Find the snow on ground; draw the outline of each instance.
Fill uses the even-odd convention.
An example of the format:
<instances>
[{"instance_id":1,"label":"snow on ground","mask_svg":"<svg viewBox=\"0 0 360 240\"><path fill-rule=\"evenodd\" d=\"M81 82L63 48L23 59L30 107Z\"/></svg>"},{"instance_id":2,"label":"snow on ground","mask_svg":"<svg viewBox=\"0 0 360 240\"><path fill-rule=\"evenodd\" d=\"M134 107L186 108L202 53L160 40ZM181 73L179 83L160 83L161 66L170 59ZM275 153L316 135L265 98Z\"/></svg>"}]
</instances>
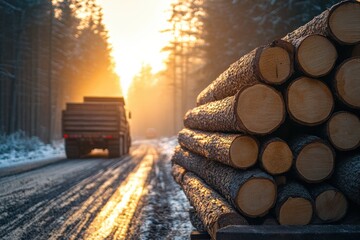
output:
<instances>
[{"instance_id":1,"label":"snow on ground","mask_svg":"<svg viewBox=\"0 0 360 240\"><path fill-rule=\"evenodd\" d=\"M53 158L58 157L65 157L64 150L63 141L54 142L53 144L45 144L36 137L27 137L24 132L19 131L10 135L0 135L0 168L7 167L24 163L40 161L40 160Z\"/></svg>"}]
</instances>

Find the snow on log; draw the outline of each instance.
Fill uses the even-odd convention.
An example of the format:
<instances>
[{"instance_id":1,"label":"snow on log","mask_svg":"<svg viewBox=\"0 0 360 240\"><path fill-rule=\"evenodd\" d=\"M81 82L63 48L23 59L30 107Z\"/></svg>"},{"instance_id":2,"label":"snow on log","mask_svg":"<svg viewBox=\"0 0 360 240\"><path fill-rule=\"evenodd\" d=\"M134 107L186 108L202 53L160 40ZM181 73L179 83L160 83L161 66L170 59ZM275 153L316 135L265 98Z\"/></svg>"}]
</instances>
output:
<instances>
[{"instance_id":1,"label":"snow on log","mask_svg":"<svg viewBox=\"0 0 360 240\"><path fill-rule=\"evenodd\" d=\"M264 170L272 175L276 175L281 174L287 172L291 168L293 160L293 155L291 150L286 142L279 138L275 137L267 140L262 143L259 157L259 161L261 166Z\"/></svg>"},{"instance_id":2,"label":"snow on log","mask_svg":"<svg viewBox=\"0 0 360 240\"><path fill-rule=\"evenodd\" d=\"M360 70L360 57L354 57L344 61L337 69L334 79L334 83L335 93L338 98L346 105L352 108L356 109L360 109L360 86L359 82Z\"/></svg>"},{"instance_id":3,"label":"snow on log","mask_svg":"<svg viewBox=\"0 0 360 240\"><path fill-rule=\"evenodd\" d=\"M340 111L333 114L327 123L326 130L329 140L336 149L343 151L347 151L355 149L360 146L360 120L358 116L352 113L344 111Z\"/></svg>"},{"instance_id":4,"label":"snow on log","mask_svg":"<svg viewBox=\"0 0 360 240\"><path fill-rule=\"evenodd\" d=\"M341 2L335 5L328 10L324 11L309 22L288 34L282 39L291 43L305 36L315 34L320 34L325 36L330 37L335 40L341 44L353 44L360 43L360 1L350 0Z\"/></svg>"},{"instance_id":5,"label":"snow on log","mask_svg":"<svg viewBox=\"0 0 360 240\"><path fill-rule=\"evenodd\" d=\"M248 225L247 220L243 217L221 196L196 175L190 172L189 172L184 175L182 186L183 189L192 206L195 208L197 215L201 220L204 226L213 239L215 239L217 230L230 225Z\"/></svg>"},{"instance_id":6,"label":"snow on log","mask_svg":"<svg viewBox=\"0 0 360 240\"><path fill-rule=\"evenodd\" d=\"M276 215L278 220L281 225L304 225L309 224L312 218L313 212L313 201L310 194L305 187L295 182L291 182L279 188L275 210Z\"/></svg>"},{"instance_id":7,"label":"snow on log","mask_svg":"<svg viewBox=\"0 0 360 240\"><path fill-rule=\"evenodd\" d=\"M330 116L333 110L334 106L334 102L333 97L331 91L327 85L319 80L306 77L300 77L291 82L286 91L287 107L290 118L296 122L303 125L310 126L318 125L326 121Z\"/></svg>"},{"instance_id":8,"label":"snow on log","mask_svg":"<svg viewBox=\"0 0 360 240\"><path fill-rule=\"evenodd\" d=\"M336 188L329 184L323 183L316 185L310 185L309 190L311 194L315 204L315 212L317 216L321 221L326 222L335 222L341 219L345 216L347 212L348 204L345 196Z\"/></svg>"},{"instance_id":9,"label":"snow on log","mask_svg":"<svg viewBox=\"0 0 360 240\"><path fill-rule=\"evenodd\" d=\"M355 154L357 155L349 156L343 159L339 159L338 163L337 163L333 178L332 179L333 184L338 188L351 200L360 206L360 153Z\"/></svg>"},{"instance_id":10,"label":"snow on log","mask_svg":"<svg viewBox=\"0 0 360 240\"><path fill-rule=\"evenodd\" d=\"M298 176L303 180L310 183L316 183L321 182L328 178L332 175L334 169L335 155L334 151L331 146L321 139L319 137L307 135L303 135L297 137L291 141L289 145L293 152L294 156L294 162L293 166Z\"/></svg>"},{"instance_id":11,"label":"snow on log","mask_svg":"<svg viewBox=\"0 0 360 240\"><path fill-rule=\"evenodd\" d=\"M256 85L245 87L235 95L218 101L208 103L197 107L187 112L184 119L184 125L188 128L206 131L221 132L238 132L256 134L267 134L275 130L283 123L285 116L285 111L284 102L281 94L273 88L263 84L256 84Z\"/></svg>"},{"instance_id":12,"label":"snow on log","mask_svg":"<svg viewBox=\"0 0 360 240\"><path fill-rule=\"evenodd\" d=\"M324 76L330 73L330 72L334 67L338 56L337 51L333 43L325 37L321 35L316 34L303 37L294 41L295 50L295 61L298 69L306 75L315 78Z\"/></svg>"},{"instance_id":13,"label":"snow on log","mask_svg":"<svg viewBox=\"0 0 360 240\"><path fill-rule=\"evenodd\" d=\"M292 45L287 42L280 40L278 40L269 45L257 48L245 55L235 62L224 72L197 96L197 104L200 105L210 102L220 100L234 95L245 86L253 85L257 83L264 82L270 84L281 84L287 80L293 73L293 59L294 49Z\"/></svg>"},{"instance_id":14,"label":"snow on log","mask_svg":"<svg viewBox=\"0 0 360 240\"><path fill-rule=\"evenodd\" d=\"M269 175L257 169L249 170L246 171L238 170L205 158L199 155L197 155L179 147L177 147L173 156L173 161L188 170L196 174L200 177L210 186L220 193L242 213L247 216L252 217L264 216L275 203L276 195L276 185L273 178Z\"/></svg>"},{"instance_id":15,"label":"snow on log","mask_svg":"<svg viewBox=\"0 0 360 240\"><path fill-rule=\"evenodd\" d=\"M246 135L233 134L215 133L206 132L188 129L184 129L179 132L178 137L179 144L190 151L203 156L208 159L218 161L222 163L236 168L245 169L254 165L257 161L259 150L258 143L254 137Z\"/></svg>"}]
</instances>

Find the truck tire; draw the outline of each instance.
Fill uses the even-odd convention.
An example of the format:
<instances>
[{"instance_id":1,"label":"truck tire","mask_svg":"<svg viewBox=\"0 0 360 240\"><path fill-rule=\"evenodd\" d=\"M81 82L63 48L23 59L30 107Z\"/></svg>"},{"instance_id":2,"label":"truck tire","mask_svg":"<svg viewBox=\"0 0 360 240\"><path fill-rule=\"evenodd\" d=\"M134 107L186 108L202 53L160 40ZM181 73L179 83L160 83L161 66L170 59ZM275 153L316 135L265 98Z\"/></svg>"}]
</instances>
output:
<instances>
[{"instance_id":1,"label":"truck tire","mask_svg":"<svg viewBox=\"0 0 360 240\"><path fill-rule=\"evenodd\" d=\"M79 158L80 156L80 150L78 144L79 143L75 140L69 139L65 139L65 149L66 155L68 159L72 159Z\"/></svg>"},{"instance_id":2,"label":"truck tire","mask_svg":"<svg viewBox=\"0 0 360 240\"><path fill-rule=\"evenodd\" d=\"M109 158L117 158L121 156L122 154L121 146L121 142L120 139L113 139L115 140L111 140L108 142L108 146Z\"/></svg>"}]
</instances>

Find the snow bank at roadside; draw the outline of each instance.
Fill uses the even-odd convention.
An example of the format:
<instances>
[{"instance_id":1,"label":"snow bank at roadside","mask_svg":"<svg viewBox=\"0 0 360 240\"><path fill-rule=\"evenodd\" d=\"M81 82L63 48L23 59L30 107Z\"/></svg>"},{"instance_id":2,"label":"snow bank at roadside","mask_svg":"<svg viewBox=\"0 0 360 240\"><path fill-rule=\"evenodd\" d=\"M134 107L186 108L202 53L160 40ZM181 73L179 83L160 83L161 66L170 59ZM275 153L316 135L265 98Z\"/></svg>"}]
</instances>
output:
<instances>
[{"instance_id":1,"label":"snow bank at roadside","mask_svg":"<svg viewBox=\"0 0 360 240\"><path fill-rule=\"evenodd\" d=\"M63 141L54 142L53 144L45 144L36 137L27 137L24 132L19 131L10 135L0 135L0 167L6 167L23 163L39 161L39 160L52 158L57 157L65 157L64 150Z\"/></svg>"}]
</instances>

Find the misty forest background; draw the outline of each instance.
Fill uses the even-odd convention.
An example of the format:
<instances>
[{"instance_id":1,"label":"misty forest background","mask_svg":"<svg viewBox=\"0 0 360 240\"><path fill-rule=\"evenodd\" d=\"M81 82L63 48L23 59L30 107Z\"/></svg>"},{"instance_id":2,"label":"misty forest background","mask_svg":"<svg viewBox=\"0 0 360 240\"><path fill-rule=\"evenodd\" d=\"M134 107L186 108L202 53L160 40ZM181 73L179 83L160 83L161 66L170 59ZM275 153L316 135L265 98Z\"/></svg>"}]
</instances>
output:
<instances>
[{"instance_id":1,"label":"misty forest background","mask_svg":"<svg viewBox=\"0 0 360 240\"><path fill-rule=\"evenodd\" d=\"M102 9L96 4L96 0L0 0L0 135L9 134L22 130L29 136L37 136L45 142L61 138L61 114L66 102L81 101L84 95L103 96L118 96L122 94L118 76L114 73L114 65L111 55L111 47L108 42L108 34L102 21L103 17ZM133 139L146 137L146 135L169 136L173 135L182 128L182 118L186 111L195 106L196 95L233 62L256 47L279 38L305 23L338 1L315 0L311 1L291 0L173 0L169 12L169 22L171 27L162 31L172 33L173 39L163 50L168 53L165 70L154 73L150 65L144 64L133 80L128 93L127 108L132 112L131 127Z\"/></svg>"}]
</instances>

